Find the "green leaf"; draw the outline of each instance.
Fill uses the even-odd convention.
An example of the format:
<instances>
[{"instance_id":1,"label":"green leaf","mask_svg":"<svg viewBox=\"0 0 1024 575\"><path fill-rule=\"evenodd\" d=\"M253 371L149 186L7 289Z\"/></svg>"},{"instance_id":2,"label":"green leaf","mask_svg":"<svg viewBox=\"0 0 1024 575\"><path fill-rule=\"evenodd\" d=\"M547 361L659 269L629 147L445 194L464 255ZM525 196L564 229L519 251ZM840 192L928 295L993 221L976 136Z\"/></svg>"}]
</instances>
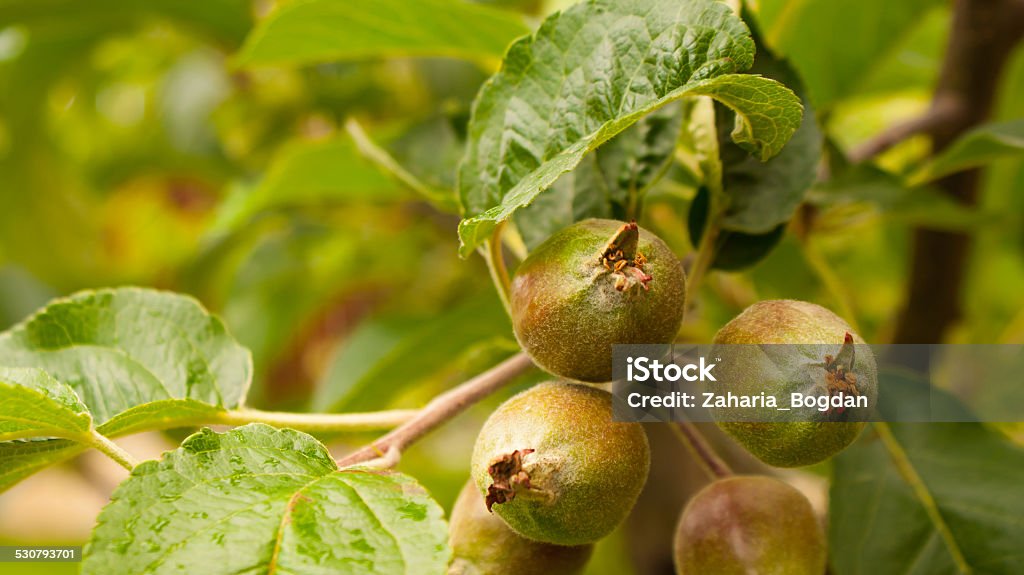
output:
<instances>
[{"instance_id":1,"label":"green leaf","mask_svg":"<svg viewBox=\"0 0 1024 575\"><path fill-rule=\"evenodd\" d=\"M781 225L764 234L749 234L722 229L716 238L712 263L712 268L730 271L737 271L752 267L770 254L782 239L785 234L785 224ZM692 202L688 213L687 228L691 245L698 245L703 235L709 209L709 190L702 186L698 191Z\"/></svg>"},{"instance_id":2,"label":"green leaf","mask_svg":"<svg viewBox=\"0 0 1024 575\"><path fill-rule=\"evenodd\" d=\"M162 460L141 463L114 494L111 502L102 512L84 555L83 574L196 573L212 570L222 573L270 573L415 575L444 573L448 559L447 530L441 509L412 478L399 474L358 469L339 470L325 447L311 436L254 423L220 435L207 429L187 438L180 448L166 454Z\"/></svg>"},{"instance_id":3,"label":"green leaf","mask_svg":"<svg viewBox=\"0 0 1024 575\"><path fill-rule=\"evenodd\" d=\"M750 68L755 48L745 25L725 4L708 0L685 2L650 0L621 5L607 0L591 0L549 17L535 35L520 40L509 49L502 70L490 79L478 95L469 128L469 145L460 170L459 188L465 219L460 224L461 255L466 256L488 237L494 226L528 204L566 172L576 167L585 155L652 112L673 101L690 96L711 96L739 114L731 138L763 160L777 153L801 123L800 103L792 92L774 80L732 73Z\"/></svg>"},{"instance_id":4,"label":"green leaf","mask_svg":"<svg viewBox=\"0 0 1024 575\"><path fill-rule=\"evenodd\" d=\"M854 94L869 83L874 69L884 63L931 8L945 4L939 0L903 0L896 2L884 0L760 0L759 18L769 46L792 61L806 83L812 100L822 110L830 108L836 101Z\"/></svg>"},{"instance_id":5,"label":"green leaf","mask_svg":"<svg viewBox=\"0 0 1024 575\"><path fill-rule=\"evenodd\" d=\"M0 367L0 397L4 398L0 406L0 441L41 436L68 437L73 438L90 432L91 418L86 408L71 388L55 380L46 373L37 369L14 369Z\"/></svg>"},{"instance_id":6,"label":"green leaf","mask_svg":"<svg viewBox=\"0 0 1024 575\"><path fill-rule=\"evenodd\" d=\"M822 151L823 138L802 82L788 62L776 57L762 45L760 36L755 29L754 36L757 52L751 72L779 81L793 90L800 97L804 112L800 126L778 154L766 161L759 161L729 139L729 131L734 123L734 114L721 105L716 105L716 123L718 130L719 151L722 164L722 188L729 201L720 224L722 229L752 235L771 234L776 228L790 219L805 193L815 180Z\"/></svg>"},{"instance_id":7,"label":"green leaf","mask_svg":"<svg viewBox=\"0 0 1024 575\"><path fill-rule=\"evenodd\" d=\"M454 57L490 63L500 58L511 40L529 32L519 15L457 0L361 0L357 2L339 2L332 0L302 0L286 4L274 12L251 33L237 58L240 65L295 64L388 57Z\"/></svg>"},{"instance_id":8,"label":"green leaf","mask_svg":"<svg viewBox=\"0 0 1024 575\"><path fill-rule=\"evenodd\" d=\"M51 465L71 458L87 450L86 445L65 439L35 439L31 440L19 440L0 442L0 494L20 481Z\"/></svg>"},{"instance_id":9,"label":"green leaf","mask_svg":"<svg viewBox=\"0 0 1024 575\"><path fill-rule=\"evenodd\" d=\"M226 410L222 407L191 399L167 399L147 402L127 410L96 428L98 432L108 437L115 437L148 430L172 429L178 427L187 427L215 421Z\"/></svg>"},{"instance_id":10,"label":"green leaf","mask_svg":"<svg viewBox=\"0 0 1024 575\"><path fill-rule=\"evenodd\" d=\"M889 424L889 428L910 469L918 476L933 502L930 513L893 462L893 455L875 431L867 433L853 446L834 459L834 479L830 499L830 549L833 571L838 575L956 574L961 561L974 573L990 575L1010 575L1024 572L1024 556L1021 552L1020 535L1024 530L1024 449L1009 442L1005 437L977 423Z\"/></svg>"},{"instance_id":11,"label":"green leaf","mask_svg":"<svg viewBox=\"0 0 1024 575\"><path fill-rule=\"evenodd\" d=\"M311 208L356 201L372 202L393 201L407 196L399 185L361 157L350 138L343 136L319 141L305 141L289 144L276 156L262 181L253 189L237 186L221 206L211 229L212 234L224 234L245 225L256 215L274 209L293 207Z\"/></svg>"},{"instance_id":12,"label":"green leaf","mask_svg":"<svg viewBox=\"0 0 1024 575\"><path fill-rule=\"evenodd\" d=\"M131 409L95 429L109 439L142 431L192 426L217 421L224 409L193 400L164 400L151 402ZM71 458L89 449L88 445L65 439L32 439L0 442L0 494L18 482L49 466Z\"/></svg>"},{"instance_id":13,"label":"green leaf","mask_svg":"<svg viewBox=\"0 0 1024 575\"><path fill-rule=\"evenodd\" d=\"M0 393L5 398L0 413L0 440L38 436L53 436L78 439L91 433L91 423L97 423L96 431L110 438L139 431L193 425L214 420L223 410L240 407L250 384L252 367L249 352L235 342L218 319L208 314L193 298L151 290L124 288L83 292L53 302L25 321L0 335L0 365L37 369L0 369ZM0 492L39 469L85 451L85 447L66 440L0 442Z\"/></svg>"},{"instance_id":14,"label":"green leaf","mask_svg":"<svg viewBox=\"0 0 1024 575\"><path fill-rule=\"evenodd\" d=\"M991 213L958 203L937 189L927 186L910 187L895 176L872 166L860 165L838 175L829 181L818 184L807 195L808 202L821 207L841 207L859 203L873 204L885 217L902 223L935 229L969 231L984 227L1000 226L1010 230L1020 226L1020 215L1013 213Z\"/></svg>"},{"instance_id":15,"label":"green leaf","mask_svg":"<svg viewBox=\"0 0 1024 575\"><path fill-rule=\"evenodd\" d=\"M962 136L919 170L909 179L915 185L934 180L956 172L985 165L997 160L1024 156L1024 119L983 125L975 128Z\"/></svg>"},{"instance_id":16,"label":"green leaf","mask_svg":"<svg viewBox=\"0 0 1024 575\"><path fill-rule=\"evenodd\" d=\"M177 405L193 401L217 407L234 408L243 402L251 378L251 357L228 333L220 320L210 315L193 298L134 287L81 292L68 298L57 300L27 320L0 335L0 365L41 368L74 390L98 424L121 425L117 418L137 417L139 407L161 399Z\"/></svg>"},{"instance_id":17,"label":"green leaf","mask_svg":"<svg viewBox=\"0 0 1024 575\"><path fill-rule=\"evenodd\" d=\"M516 227L529 250L538 245L554 232L580 220L593 217L626 220L639 220L643 197L648 189L663 175L671 163L682 123L682 115L677 105L669 105L651 113L585 157L575 169L559 177L547 193L539 195L533 203L515 214Z\"/></svg>"}]
</instances>

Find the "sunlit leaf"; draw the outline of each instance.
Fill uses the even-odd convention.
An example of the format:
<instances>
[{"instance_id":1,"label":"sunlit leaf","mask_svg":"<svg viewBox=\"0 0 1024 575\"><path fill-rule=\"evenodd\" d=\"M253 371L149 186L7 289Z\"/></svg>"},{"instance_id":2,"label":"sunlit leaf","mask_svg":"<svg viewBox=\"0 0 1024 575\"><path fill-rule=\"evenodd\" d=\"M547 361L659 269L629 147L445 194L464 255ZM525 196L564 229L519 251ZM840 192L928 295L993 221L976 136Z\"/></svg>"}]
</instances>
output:
<instances>
[{"instance_id":1,"label":"sunlit leaf","mask_svg":"<svg viewBox=\"0 0 1024 575\"><path fill-rule=\"evenodd\" d=\"M132 410L154 401L197 401L211 406L233 408L242 403L249 384L251 363L248 351L237 344L218 319L210 315L194 299L165 292L131 288L83 292L52 303L27 320L0 335L0 365L41 368L76 392L98 425L129 415Z\"/></svg>"},{"instance_id":2,"label":"sunlit leaf","mask_svg":"<svg viewBox=\"0 0 1024 575\"><path fill-rule=\"evenodd\" d=\"M220 435L206 429L186 439L180 448L136 467L129 479L121 484L102 513L86 550L81 572L88 574L178 573L215 571L226 573L334 573L394 575L442 574L450 554L446 545L447 529L440 506L412 479L400 474L357 469L339 470L327 449L314 438L298 432L251 424Z\"/></svg>"},{"instance_id":3,"label":"sunlit leaf","mask_svg":"<svg viewBox=\"0 0 1024 575\"><path fill-rule=\"evenodd\" d=\"M39 436L73 437L89 433L91 426L91 418L85 407L71 388L55 380L44 372L36 369L14 369L0 367L0 441Z\"/></svg>"},{"instance_id":4,"label":"sunlit leaf","mask_svg":"<svg viewBox=\"0 0 1024 575\"><path fill-rule=\"evenodd\" d=\"M257 26L250 35L238 56L241 65L290 64L402 56L451 57L488 62L498 60L512 40L528 31L520 17L512 13L457 0L362 0L355 2L339 2L331 0L305 0L285 4Z\"/></svg>"},{"instance_id":5,"label":"sunlit leaf","mask_svg":"<svg viewBox=\"0 0 1024 575\"><path fill-rule=\"evenodd\" d=\"M461 255L466 256L486 239L497 223L505 220L555 182L560 175L576 167L583 157L651 112L679 98L702 95L713 97L737 113L732 139L763 161L779 152L799 125L802 111L797 97L780 83L758 76L733 74L751 67L755 49L746 26L725 4L704 0L681 3L667 0L651 0L623 5L611 1L591 0L548 18L535 35L521 40L510 48L501 71L484 86L476 101L469 131L470 145L460 170L459 186L465 219L460 223Z\"/></svg>"}]
</instances>

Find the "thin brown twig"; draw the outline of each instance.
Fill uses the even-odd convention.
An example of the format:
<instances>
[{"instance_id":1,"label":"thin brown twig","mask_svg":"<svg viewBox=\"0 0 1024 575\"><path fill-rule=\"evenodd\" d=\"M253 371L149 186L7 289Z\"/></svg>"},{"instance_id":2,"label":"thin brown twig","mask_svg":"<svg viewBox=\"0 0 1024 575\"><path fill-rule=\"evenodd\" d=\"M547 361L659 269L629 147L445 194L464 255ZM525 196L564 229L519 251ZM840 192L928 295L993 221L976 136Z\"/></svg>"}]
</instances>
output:
<instances>
[{"instance_id":1,"label":"thin brown twig","mask_svg":"<svg viewBox=\"0 0 1024 575\"><path fill-rule=\"evenodd\" d=\"M948 121L957 114L957 106L950 101L941 102L937 102L923 114L892 126L852 150L848 156L852 163L862 163L875 157L913 136L925 134L935 127Z\"/></svg>"},{"instance_id":2,"label":"thin brown twig","mask_svg":"<svg viewBox=\"0 0 1024 575\"><path fill-rule=\"evenodd\" d=\"M383 458L387 461L397 461L398 456L410 445L431 431L510 382L534 365L526 354L521 352L506 360L487 371L449 391L436 397L422 409L416 417L370 444L338 460L339 467L346 467Z\"/></svg>"},{"instance_id":3,"label":"thin brown twig","mask_svg":"<svg viewBox=\"0 0 1024 575\"><path fill-rule=\"evenodd\" d=\"M712 479L722 479L730 476L734 473L725 461L721 459L702 434L691 421L681 421L672 427L681 441L689 447Z\"/></svg>"}]
</instances>

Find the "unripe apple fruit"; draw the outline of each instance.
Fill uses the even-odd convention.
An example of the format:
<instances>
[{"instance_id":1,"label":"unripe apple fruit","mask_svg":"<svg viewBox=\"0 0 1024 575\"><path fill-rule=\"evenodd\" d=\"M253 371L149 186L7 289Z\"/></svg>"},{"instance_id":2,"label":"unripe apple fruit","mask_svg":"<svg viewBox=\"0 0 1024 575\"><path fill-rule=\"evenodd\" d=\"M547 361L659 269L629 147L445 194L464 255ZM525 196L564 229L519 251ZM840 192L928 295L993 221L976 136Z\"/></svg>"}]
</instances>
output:
<instances>
[{"instance_id":1,"label":"unripe apple fruit","mask_svg":"<svg viewBox=\"0 0 1024 575\"><path fill-rule=\"evenodd\" d=\"M512 531L502 519L487 511L483 498L474 483L470 480L462 490L453 508L449 523L449 542L453 554L447 575L521 575L525 573L543 573L549 575L579 575L583 570L593 550L593 545L561 546L529 540Z\"/></svg>"},{"instance_id":2,"label":"unripe apple fruit","mask_svg":"<svg viewBox=\"0 0 1024 575\"><path fill-rule=\"evenodd\" d=\"M827 309L811 303L789 300L775 300L755 303L723 327L714 338L713 356L723 358L715 368L718 380L736 395L756 395L764 391L788 402L794 392L804 396L864 398L867 407L782 412L769 406L755 412L743 412L743 408L721 408L711 410L720 427L766 464L782 467L806 466L827 459L853 442L870 419L877 399L877 367L871 350L846 322Z\"/></svg>"},{"instance_id":3,"label":"unripe apple fruit","mask_svg":"<svg viewBox=\"0 0 1024 575\"><path fill-rule=\"evenodd\" d=\"M613 422L611 395L605 391L578 384L544 382L509 399L492 414L483 427L475 444L471 466L472 475L489 509L501 517L514 531L529 539L560 545L581 545L595 542L613 531L627 517L647 479L650 455L646 435L640 423Z\"/></svg>"},{"instance_id":4,"label":"unripe apple fruit","mask_svg":"<svg viewBox=\"0 0 1024 575\"><path fill-rule=\"evenodd\" d=\"M808 500L796 489L777 479L759 476L739 476L716 481L697 493L684 509L675 536L674 555L677 575L823 575L826 564L826 547L823 531Z\"/></svg>"},{"instance_id":5,"label":"unripe apple fruit","mask_svg":"<svg viewBox=\"0 0 1024 575\"><path fill-rule=\"evenodd\" d=\"M667 344L672 342L681 326L685 305L685 277L679 260L659 238L634 224L602 219L587 219L557 232L530 253L513 275L510 303L514 331L522 347L540 367L558 376L583 382L606 382L612 380L612 345L617 344Z\"/></svg>"}]
</instances>

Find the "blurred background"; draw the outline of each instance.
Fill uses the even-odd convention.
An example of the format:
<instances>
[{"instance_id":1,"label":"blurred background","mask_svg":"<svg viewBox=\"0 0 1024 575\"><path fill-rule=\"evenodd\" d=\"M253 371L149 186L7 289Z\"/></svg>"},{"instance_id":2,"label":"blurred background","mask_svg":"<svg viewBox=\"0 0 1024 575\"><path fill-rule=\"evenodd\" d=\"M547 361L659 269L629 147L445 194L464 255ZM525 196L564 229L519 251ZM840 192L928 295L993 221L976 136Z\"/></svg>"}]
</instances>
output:
<instances>
[{"instance_id":1,"label":"blurred background","mask_svg":"<svg viewBox=\"0 0 1024 575\"><path fill-rule=\"evenodd\" d=\"M486 58L356 53L326 59L301 55L239 58L252 27L288 1L252 0L1 0L0 5L0 329L11 326L54 297L98 286L143 285L192 294L224 319L235 336L253 352L257 374L248 404L265 409L335 411L414 406L517 351L516 344L481 257L459 260L454 185L472 99L499 62ZM963 298L964 312L944 337L949 342L1024 343L1024 161L1002 159L984 172L979 205L967 207L909 190L885 178L817 187L807 195L813 225L798 218L772 240L769 251L744 271L712 274L683 331L685 340L706 342L723 323L755 300L786 297L822 303L855 322L868 342L892 342L908 281L910 236L915 225L963 231L973 238ZM949 32L950 5L941 0L869 0L761 0L757 13L766 44L791 60L803 79L832 149L849 151L883 129L928 108ZM82 543L124 472L95 453L39 474L0 496L0 543ZM674 438L652 430L655 463L651 483L678 482L677 501L644 498L631 522L599 547L590 573L663 573L669 563L667 540L682 502L704 481ZM442 428L405 455L400 468L418 478L447 509L467 476L469 450L482 419L522 382ZM698 190L680 166L650 190L641 224L658 232L682 258L693 252L686 216ZM999 84L994 120L1024 117L1024 50L1015 51ZM907 173L929 153L927 140L912 138L879 156L878 165L893 174ZM489 0L484 3L509 12L526 30L569 1ZM156 457L189 431L129 437L122 444L140 457ZM824 468L793 475L824 509ZM75 573L74 565L6 566L3 573ZM405 173L368 158L375 151L385 151ZM336 438L336 455L368 438ZM757 467L736 451L734 465Z\"/></svg>"}]
</instances>

